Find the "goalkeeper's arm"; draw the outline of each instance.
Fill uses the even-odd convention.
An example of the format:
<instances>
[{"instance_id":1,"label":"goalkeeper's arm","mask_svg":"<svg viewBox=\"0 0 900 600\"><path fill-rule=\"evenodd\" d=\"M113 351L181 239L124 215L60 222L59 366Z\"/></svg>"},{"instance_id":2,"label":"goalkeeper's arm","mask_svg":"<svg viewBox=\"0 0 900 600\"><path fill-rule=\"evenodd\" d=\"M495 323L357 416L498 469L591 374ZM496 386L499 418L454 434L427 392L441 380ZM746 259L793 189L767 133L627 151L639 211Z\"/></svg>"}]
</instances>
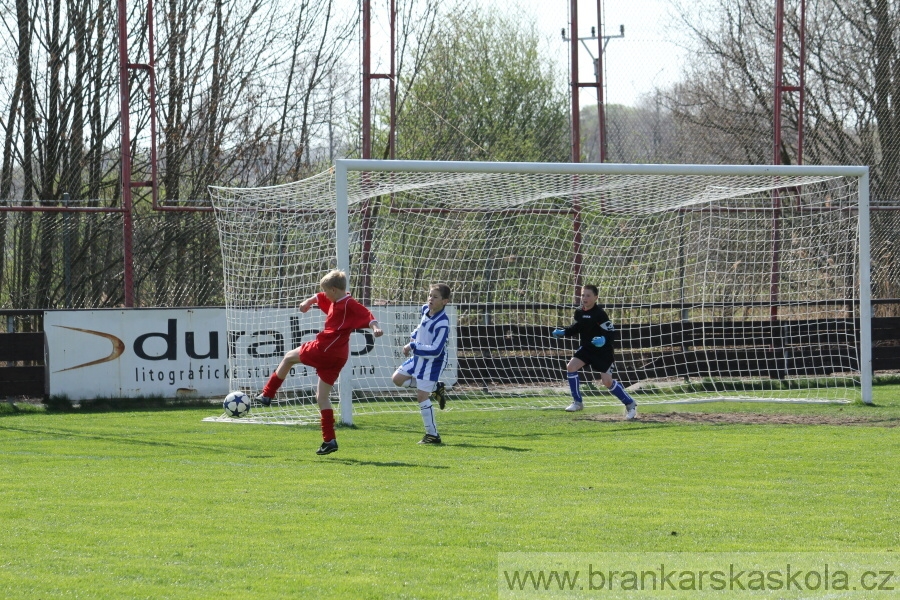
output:
<instances>
[{"instance_id":1,"label":"goalkeeper's arm","mask_svg":"<svg viewBox=\"0 0 900 600\"><path fill-rule=\"evenodd\" d=\"M556 338L562 338L567 337L578 334L580 330L577 323L565 328L561 328L557 327L551 331L551 335Z\"/></svg>"},{"instance_id":2,"label":"goalkeeper's arm","mask_svg":"<svg viewBox=\"0 0 900 600\"><path fill-rule=\"evenodd\" d=\"M600 325L601 333L602 337L605 337L605 341L610 342L614 342L618 340L619 336L618 332L615 327L611 320L608 320Z\"/></svg>"}]
</instances>

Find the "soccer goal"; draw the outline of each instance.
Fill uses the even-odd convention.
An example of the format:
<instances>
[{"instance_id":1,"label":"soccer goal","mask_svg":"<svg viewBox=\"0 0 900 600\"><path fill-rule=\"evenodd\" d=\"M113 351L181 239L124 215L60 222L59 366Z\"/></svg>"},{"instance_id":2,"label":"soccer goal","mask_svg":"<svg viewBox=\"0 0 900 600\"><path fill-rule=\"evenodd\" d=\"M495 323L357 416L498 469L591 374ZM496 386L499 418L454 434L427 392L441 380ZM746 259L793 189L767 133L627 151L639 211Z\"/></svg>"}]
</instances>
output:
<instances>
[{"instance_id":1,"label":"soccer goal","mask_svg":"<svg viewBox=\"0 0 900 600\"><path fill-rule=\"evenodd\" d=\"M334 266L348 271L353 296L371 309L386 332L380 339L363 330L351 336L351 357L336 387L343 422L352 422L353 414L417 410L412 391L390 383L432 282L445 282L452 288L450 357L443 378L451 394L448 409L564 408L570 399L564 369L578 342L551 338L550 329L571 323L582 285L594 284L619 333L615 376L640 404L715 401L871 401L868 169L858 167L567 164L338 160L333 171L289 185L252 189L211 188L222 245L232 387L255 396L286 350L313 338L325 318L317 309L301 315L296 305L317 291L320 277ZM316 419L315 373L299 364L270 408L254 406L249 417L255 422L292 423ZM586 370L582 376L586 407L619 404L600 382L599 374Z\"/></svg>"}]
</instances>

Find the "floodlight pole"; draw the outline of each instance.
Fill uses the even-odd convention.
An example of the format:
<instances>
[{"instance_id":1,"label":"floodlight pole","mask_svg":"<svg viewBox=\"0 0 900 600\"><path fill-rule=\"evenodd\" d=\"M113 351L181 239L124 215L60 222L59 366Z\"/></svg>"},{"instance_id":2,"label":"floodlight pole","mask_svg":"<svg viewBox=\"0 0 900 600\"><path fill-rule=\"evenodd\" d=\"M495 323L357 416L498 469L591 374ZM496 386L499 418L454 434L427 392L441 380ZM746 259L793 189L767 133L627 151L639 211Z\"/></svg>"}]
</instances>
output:
<instances>
[{"instance_id":1,"label":"floodlight pole","mask_svg":"<svg viewBox=\"0 0 900 600\"><path fill-rule=\"evenodd\" d=\"M362 0L362 54L361 58L362 74L362 88L361 92L362 108L361 155L363 159L371 158L371 81L372 77L371 70L371 0Z\"/></svg>"},{"instance_id":2,"label":"floodlight pole","mask_svg":"<svg viewBox=\"0 0 900 600\"><path fill-rule=\"evenodd\" d=\"M776 0L775 23L775 45L773 123L773 165L782 165L782 108L784 92L797 92L799 96L798 122L797 165L803 165L803 128L805 92L805 0L800 0L799 59L799 86L789 86L784 84L784 0ZM773 201L772 222L772 261L770 287L770 320L774 327L778 320L778 308L780 273L781 201L778 189L774 190L772 196ZM772 350L780 351L779 347Z\"/></svg>"},{"instance_id":3,"label":"floodlight pole","mask_svg":"<svg viewBox=\"0 0 900 600\"><path fill-rule=\"evenodd\" d=\"M157 209L158 191L156 99L155 73L154 0L147 0L146 8L148 61L144 63L130 63L128 57L127 0L117 0L119 77L120 77L120 157L121 187L123 207L123 241L124 307L129 308L134 306L133 257L133 187L151 187L152 206ZM130 120L130 96L131 92L130 73L134 70L146 71L148 86L148 102L150 133L150 179L142 181L132 181L132 166Z\"/></svg>"},{"instance_id":4,"label":"floodlight pole","mask_svg":"<svg viewBox=\"0 0 900 600\"><path fill-rule=\"evenodd\" d=\"M805 101L805 10L806 0L800 0L799 57L798 73L799 77L799 84L795 86L784 85L784 0L776 0L775 31L774 97L773 116L773 165L782 164L782 115L783 97L785 93L792 92L798 93L798 121L797 164L803 164L804 119Z\"/></svg>"},{"instance_id":5,"label":"floodlight pole","mask_svg":"<svg viewBox=\"0 0 900 600\"><path fill-rule=\"evenodd\" d=\"M570 67L571 89L571 108L572 112L571 123L571 162L580 162L580 107L579 94L580 88L579 84L578 47L578 31L577 0L570 0L570 30L572 34L570 38Z\"/></svg>"},{"instance_id":6,"label":"floodlight pole","mask_svg":"<svg viewBox=\"0 0 900 600\"><path fill-rule=\"evenodd\" d=\"M372 117L371 110L372 100L371 87L373 79L387 79L389 86L389 98L390 106L388 144L385 158L395 160L396 131L396 0L389 0L390 41L389 74L371 73L371 0L362 0L362 144L361 155L363 159L372 159ZM368 259L371 254L372 239L371 222L377 209L373 205L373 199L367 199L363 205L361 229L362 233L362 253L358 288L360 301L364 304L369 304L371 300L371 273Z\"/></svg>"},{"instance_id":7,"label":"floodlight pole","mask_svg":"<svg viewBox=\"0 0 900 600\"><path fill-rule=\"evenodd\" d=\"M133 307L134 300L133 289L133 228L131 182L130 123L129 117L130 107L130 90L128 60L128 46L126 0L118 0L118 29L120 92L120 155L121 189L124 211L123 218L124 290L124 306L128 308Z\"/></svg>"},{"instance_id":8,"label":"floodlight pole","mask_svg":"<svg viewBox=\"0 0 900 600\"><path fill-rule=\"evenodd\" d=\"M616 36L602 36L602 0L597 0L597 28L591 27L591 37L578 37L578 17L577 0L570 0L570 27L571 35L567 37L565 29L561 33L564 41L570 42L570 66L572 111L571 122L571 159L573 163L579 163L581 159L580 116L580 87L595 87L597 91L599 158L601 163L607 162L607 153L605 115L605 105L603 91L603 64L602 57L609 39L616 37L624 37L624 25L620 25L620 34ZM583 260L582 247L580 203L576 197L573 201L573 261L574 303L580 302ZM580 82L579 73L579 42L581 42L593 60L595 72L595 83ZM594 58L585 40L598 40L598 57Z\"/></svg>"},{"instance_id":9,"label":"floodlight pole","mask_svg":"<svg viewBox=\"0 0 900 600\"><path fill-rule=\"evenodd\" d=\"M372 159L372 100L371 87L373 79L387 79L389 84L389 97L390 107L388 145L386 158L395 159L396 111L396 0L389 1L390 40L389 73L372 73L371 66L371 0L362 0L362 142L361 155L363 159Z\"/></svg>"}]
</instances>

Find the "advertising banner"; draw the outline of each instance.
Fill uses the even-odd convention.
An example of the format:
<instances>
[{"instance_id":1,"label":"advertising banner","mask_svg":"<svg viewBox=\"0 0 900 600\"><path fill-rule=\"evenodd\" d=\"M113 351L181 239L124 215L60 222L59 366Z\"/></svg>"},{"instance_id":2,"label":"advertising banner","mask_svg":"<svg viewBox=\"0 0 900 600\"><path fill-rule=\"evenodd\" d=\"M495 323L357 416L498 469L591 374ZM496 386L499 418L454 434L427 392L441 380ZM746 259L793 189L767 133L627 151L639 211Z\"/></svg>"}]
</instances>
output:
<instances>
[{"instance_id":1,"label":"advertising banner","mask_svg":"<svg viewBox=\"0 0 900 600\"><path fill-rule=\"evenodd\" d=\"M237 319L244 325L227 332L225 308L183 308L179 309L130 309L47 311L43 317L48 347L49 392L51 396L63 395L72 400L143 397L223 397L235 383L250 393L260 389L285 352L314 337L324 324L324 314L316 308L303 315L297 309L259 309ZM351 356L345 368L354 389L372 391L397 390L389 378L403 360L401 349L418 323L420 306L373 307L371 310L386 334L376 340L369 329L351 333ZM314 370L297 365L283 390L314 388L316 379ZM456 358L455 335L451 335L445 381L451 385L456 379ZM453 332L456 325L456 314L452 307L447 307Z\"/></svg>"},{"instance_id":2,"label":"advertising banner","mask_svg":"<svg viewBox=\"0 0 900 600\"><path fill-rule=\"evenodd\" d=\"M198 308L194 309L137 309L45 312L44 320L48 349L49 390L51 395L64 395L73 400L109 397L119 398L156 396L169 397L187 396L214 397L227 392L230 373L225 339L225 311L221 308Z\"/></svg>"}]
</instances>

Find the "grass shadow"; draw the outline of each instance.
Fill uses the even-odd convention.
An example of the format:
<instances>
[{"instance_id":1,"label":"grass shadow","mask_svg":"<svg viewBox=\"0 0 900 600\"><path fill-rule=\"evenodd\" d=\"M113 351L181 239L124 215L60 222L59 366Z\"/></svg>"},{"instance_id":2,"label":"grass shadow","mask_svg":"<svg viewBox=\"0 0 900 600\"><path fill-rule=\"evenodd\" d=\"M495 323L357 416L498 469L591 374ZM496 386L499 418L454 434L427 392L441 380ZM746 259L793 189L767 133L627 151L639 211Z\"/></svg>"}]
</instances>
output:
<instances>
[{"instance_id":1,"label":"grass shadow","mask_svg":"<svg viewBox=\"0 0 900 600\"><path fill-rule=\"evenodd\" d=\"M51 414L123 412L138 411L187 410L201 408L221 407L220 402L207 399L194 398L176 399L154 396L150 396L135 398L101 398L74 403L64 396L58 397L54 396L44 401L43 405L46 412Z\"/></svg>"},{"instance_id":2,"label":"grass shadow","mask_svg":"<svg viewBox=\"0 0 900 600\"><path fill-rule=\"evenodd\" d=\"M513 452L530 452L533 450L529 448L521 448L498 445L483 444L461 443L456 443L452 444L444 444L444 445L462 448L472 448L495 449Z\"/></svg>"},{"instance_id":3,"label":"grass shadow","mask_svg":"<svg viewBox=\"0 0 900 600\"><path fill-rule=\"evenodd\" d=\"M373 461L353 459L343 458L324 459L352 466L366 466L383 467L406 468L418 468L439 469L443 470L451 468L449 466L425 464L408 463L397 461Z\"/></svg>"}]
</instances>

